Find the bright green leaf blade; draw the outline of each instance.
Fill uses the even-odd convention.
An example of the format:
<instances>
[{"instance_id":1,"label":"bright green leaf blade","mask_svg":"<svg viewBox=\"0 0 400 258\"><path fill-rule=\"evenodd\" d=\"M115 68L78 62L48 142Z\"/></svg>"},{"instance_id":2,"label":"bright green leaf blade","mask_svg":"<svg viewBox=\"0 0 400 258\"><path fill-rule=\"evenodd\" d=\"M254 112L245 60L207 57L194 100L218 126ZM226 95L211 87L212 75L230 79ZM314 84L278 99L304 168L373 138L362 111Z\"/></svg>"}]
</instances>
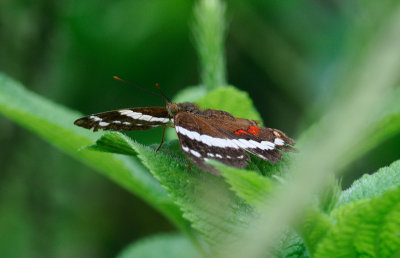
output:
<instances>
[{"instance_id":1,"label":"bright green leaf blade","mask_svg":"<svg viewBox=\"0 0 400 258\"><path fill-rule=\"evenodd\" d=\"M301 236L305 243L310 253L314 253L317 247L321 240L325 237L327 233L332 227L332 222L330 218L326 214L319 211L315 209L311 209L306 215L304 220L297 227L297 231Z\"/></svg>"},{"instance_id":2,"label":"bright green leaf blade","mask_svg":"<svg viewBox=\"0 0 400 258\"><path fill-rule=\"evenodd\" d=\"M354 182L350 188L344 191L341 195L337 206L341 206L350 203L366 199L370 199L381 196L386 192L393 189L400 187L400 160L393 162L390 166L381 168L375 173L371 175L365 175L361 178Z\"/></svg>"},{"instance_id":3,"label":"bright green leaf blade","mask_svg":"<svg viewBox=\"0 0 400 258\"><path fill-rule=\"evenodd\" d=\"M142 239L132 244L123 250L117 257L120 258L131 258L135 257L146 258L188 258L186 257L195 258L200 258L202 257L187 238L180 234L161 234Z\"/></svg>"},{"instance_id":4,"label":"bright green leaf blade","mask_svg":"<svg viewBox=\"0 0 400 258\"><path fill-rule=\"evenodd\" d=\"M94 145L89 146L84 149L89 150L90 150L106 152L113 153L128 155L136 156L136 153L127 142L129 138L121 133L117 132L112 132L104 135L98 139Z\"/></svg>"},{"instance_id":5,"label":"bright green leaf blade","mask_svg":"<svg viewBox=\"0 0 400 258\"><path fill-rule=\"evenodd\" d=\"M236 197L222 178L200 170L193 166L189 172L187 169L187 161L180 150L179 141L173 141L165 144L157 154L153 148L146 147L135 142L131 142L132 146L138 154L138 156L153 174L166 189L171 197L179 206L183 210L185 218L192 222L192 226L199 231L207 242L213 244L219 243L223 240L232 237L232 233L238 228L245 226L253 214L253 209L242 200Z\"/></svg>"},{"instance_id":6,"label":"bright green leaf blade","mask_svg":"<svg viewBox=\"0 0 400 258\"><path fill-rule=\"evenodd\" d=\"M262 203L273 190L274 186L274 182L270 179L262 176L254 171L248 171L226 166L216 162L211 163L221 171L221 175L225 178L227 182L231 187L231 188L238 196L256 207Z\"/></svg>"},{"instance_id":7,"label":"bright green leaf blade","mask_svg":"<svg viewBox=\"0 0 400 258\"><path fill-rule=\"evenodd\" d=\"M367 257L398 257L400 253L400 188L389 191L379 197L368 200L360 201L343 206L333 212L333 217L337 222L328 233L324 239L319 244L314 257L358 257L362 256Z\"/></svg>"},{"instance_id":8,"label":"bright green leaf blade","mask_svg":"<svg viewBox=\"0 0 400 258\"><path fill-rule=\"evenodd\" d=\"M252 171L230 167L214 161L210 162L221 171L221 175L225 178L226 182L231 186L231 188L238 196L256 207L262 207L265 201L271 193L272 193L276 183L272 179L262 176L254 171ZM274 251L274 256L281 257L308 257L304 244L297 234L291 231L287 231L284 235L278 246Z\"/></svg>"},{"instance_id":9,"label":"bright green leaf blade","mask_svg":"<svg viewBox=\"0 0 400 258\"><path fill-rule=\"evenodd\" d=\"M226 86L228 87L218 88L210 92L205 96L197 101L196 102L200 107L205 108L216 109L226 111L239 118L245 118L255 120L262 121L261 117L254 107L253 103L247 92L242 91L232 86Z\"/></svg>"},{"instance_id":10,"label":"bright green leaf blade","mask_svg":"<svg viewBox=\"0 0 400 258\"><path fill-rule=\"evenodd\" d=\"M188 224L181 216L181 212L168 196L166 192L154 178L147 171L136 158L119 156L110 154L83 150L79 151L81 147L93 144L96 138L103 134L91 132L73 125L74 120L81 116L78 112L74 112L41 97L25 89L18 83L0 73L0 113L29 130L33 132L64 152L81 161L107 176L117 183L145 200L155 208L165 215L176 225L186 231L189 231Z\"/></svg>"},{"instance_id":11,"label":"bright green leaf blade","mask_svg":"<svg viewBox=\"0 0 400 258\"><path fill-rule=\"evenodd\" d=\"M285 233L282 239L279 244L280 247L276 252L274 256L276 257L289 258L306 258L310 257L310 256L307 250L303 241L296 233L291 230L286 232Z\"/></svg>"},{"instance_id":12,"label":"bright green leaf blade","mask_svg":"<svg viewBox=\"0 0 400 258\"><path fill-rule=\"evenodd\" d=\"M197 85L199 86L190 86L185 88L181 90L174 96L173 101L173 102L177 103L190 102L195 102L200 98L204 97L207 93L207 88L201 85Z\"/></svg>"}]
</instances>

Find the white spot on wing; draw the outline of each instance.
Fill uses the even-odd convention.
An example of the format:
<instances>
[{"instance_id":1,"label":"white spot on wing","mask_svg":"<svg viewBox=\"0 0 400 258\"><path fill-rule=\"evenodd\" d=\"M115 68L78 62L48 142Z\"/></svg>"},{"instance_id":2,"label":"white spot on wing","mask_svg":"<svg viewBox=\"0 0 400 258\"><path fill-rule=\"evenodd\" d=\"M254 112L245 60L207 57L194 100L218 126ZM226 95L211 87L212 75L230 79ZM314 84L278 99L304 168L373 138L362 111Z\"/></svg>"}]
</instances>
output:
<instances>
[{"instance_id":1,"label":"white spot on wing","mask_svg":"<svg viewBox=\"0 0 400 258\"><path fill-rule=\"evenodd\" d=\"M269 141L263 141L260 143L268 149L273 149L275 148L275 144Z\"/></svg>"},{"instance_id":2,"label":"white spot on wing","mask_svg":"<svg viewBox=\"0 0 400 258\"><path fill-rule=\"evenodd\" d=\"M283 140L279 138L275 138L274 143L277 145L284 145L284 141Z\"/></svg>"},{"instance_id":3,"label":"white spot on wing","mask_svg":"<svg viewBox=\"0 0 400 258\"><path fill-rule=\"evenodd\" d=\"M194 150L190 150L190 153L199 158L201 157L201 154L198 152Z\"/></svg>"},{"instance_id":4,"label":"white spot on wing","mask_svg":"<svg viewBox=\"0 0 400 258\"><path fill-rule=\"evenodd\" d=\"M131 123L129 122L123 122L124 125L131 125Z\"/></svg>"},{"instance_id":5,"label":"white spot on wing","mask_svg":"<svg viewBox=\"0 0 400 258\"><path fill-rule=\"evenodd\" d=\"M99 126L103 126L101 127L106 126L107 126L111 123L105 122L99 122Z\"/></svg>"},{"instance_id":6,"label":"white spot on wing","mask_svg":"<svg viewBox=\"0 0 400 258\"><path fill-rule=\"evenodd\" d=\"M154 117L147 115L142 115L140 118L140 120L148 121L152 121L150 120Z\"/></svg>"},{"instance_id":7,"label":"white spot on wing","mask_svg":"<svg viewBox=\"0 0 400 258\"><path fill-rule=\"evenodd\" d=\"M189 152L189 148L186 146L182 146L182 148L185 152Z\"/></svg>"},{"instance_id":8,"label":"white spot on wing","mask_svg":"<svg viewBox=\"0 0 400 258\"><path fill-rule=\"evenodd\" d=\"M102 119L100 117L93 115L92 114L89 118L92 120L98 122L96 121L101 121Z\"/></svg>"},{"instance_id":9,"label":"white spot on wing","mask_svg":"<svg viewBox=\"0 0 400 258\"><path fill-rule=\"evenodd\" d=\"M112 123L119 124L121 124L121 121L115 120L117 121L113 121Z\"/></svg>"}]
</instances>

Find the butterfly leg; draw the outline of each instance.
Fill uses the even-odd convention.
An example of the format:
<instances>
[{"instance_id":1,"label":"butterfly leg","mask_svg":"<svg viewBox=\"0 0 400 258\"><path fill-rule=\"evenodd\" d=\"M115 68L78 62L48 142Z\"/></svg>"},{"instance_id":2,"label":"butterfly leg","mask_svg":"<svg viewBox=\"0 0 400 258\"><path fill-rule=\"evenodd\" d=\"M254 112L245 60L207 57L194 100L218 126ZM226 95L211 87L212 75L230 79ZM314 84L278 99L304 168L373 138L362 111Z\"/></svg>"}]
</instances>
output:
<instances>
[{"instance_id":1,"label":"butterfly leg","mask_svg":"<svg viewBox=\"0 0 400 258\"><path fill-rule=\"evenodd\" d=\"M161 147L164 141L165 129L166 131L166 126L164 126L163 129L162 137L161 142L157 149L156 150L157 153L158 151Z\"/></svg>"},{"instance_id":2,"label":"butterfly leg","mask_svg":"<svg viewBox=\"0 0 400 258\"><path fill-rule=\"evenodd\" d=\"M188 159L188 166L187 167L188 171L191 171L190 161Z\"/></svg>"}]
</instances>

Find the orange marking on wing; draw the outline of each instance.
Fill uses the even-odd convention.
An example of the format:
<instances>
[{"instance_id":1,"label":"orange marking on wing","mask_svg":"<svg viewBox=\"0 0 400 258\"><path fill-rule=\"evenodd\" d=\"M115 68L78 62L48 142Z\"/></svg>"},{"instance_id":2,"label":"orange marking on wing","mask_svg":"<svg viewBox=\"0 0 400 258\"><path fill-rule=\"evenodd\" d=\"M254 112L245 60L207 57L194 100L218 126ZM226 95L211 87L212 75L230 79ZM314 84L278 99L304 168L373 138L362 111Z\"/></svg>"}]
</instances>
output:
<instances>
[{"instance_id":1,"label":"orange marking on wing","mask_svg":"<svg viewBox=\"0 0 400 258\"><path fill-rule=\"evenodd\" d=\"M238 135L245 134L249 134L244 130L240 129L234 132L236 133L234 134Z\"/></svg>"},{"instance_id":2,"label":"orange marking on wing","mask_svg":"<svg viewBox=\"0 0 400 258\"><path fill-rule=\"evenodd\" d=\"M255 126L250 126L248 130L247 131L252 134L254 135L258 135L259 134L259 130L261 130L257 127Z\"/></svg>"}]
</instances>

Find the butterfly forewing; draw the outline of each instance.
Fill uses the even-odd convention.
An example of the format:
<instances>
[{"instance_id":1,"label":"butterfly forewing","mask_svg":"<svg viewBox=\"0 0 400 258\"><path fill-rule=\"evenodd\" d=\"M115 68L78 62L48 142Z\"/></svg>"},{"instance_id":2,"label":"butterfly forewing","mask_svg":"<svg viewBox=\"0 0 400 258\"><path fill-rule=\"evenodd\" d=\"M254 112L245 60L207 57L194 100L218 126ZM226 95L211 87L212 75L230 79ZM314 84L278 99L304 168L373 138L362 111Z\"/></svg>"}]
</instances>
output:
<instances>
[{"instance_id":1,"label":"butterfly forewing","mask_svg":"<svg viewBox=\"0 0 400 258\"><path fill-rule=\"evenodd\" d=\"M135 130L145 130L170 123L172 119L169 115L166 107L139 107L137 108L130 108L117 110L94 114L87 116L81 118L75 121L74 124L88 129L94 128L92 129L96 132L98 129L109 130L122 130L126 131Z\"/></svg>"}]
</instances>

